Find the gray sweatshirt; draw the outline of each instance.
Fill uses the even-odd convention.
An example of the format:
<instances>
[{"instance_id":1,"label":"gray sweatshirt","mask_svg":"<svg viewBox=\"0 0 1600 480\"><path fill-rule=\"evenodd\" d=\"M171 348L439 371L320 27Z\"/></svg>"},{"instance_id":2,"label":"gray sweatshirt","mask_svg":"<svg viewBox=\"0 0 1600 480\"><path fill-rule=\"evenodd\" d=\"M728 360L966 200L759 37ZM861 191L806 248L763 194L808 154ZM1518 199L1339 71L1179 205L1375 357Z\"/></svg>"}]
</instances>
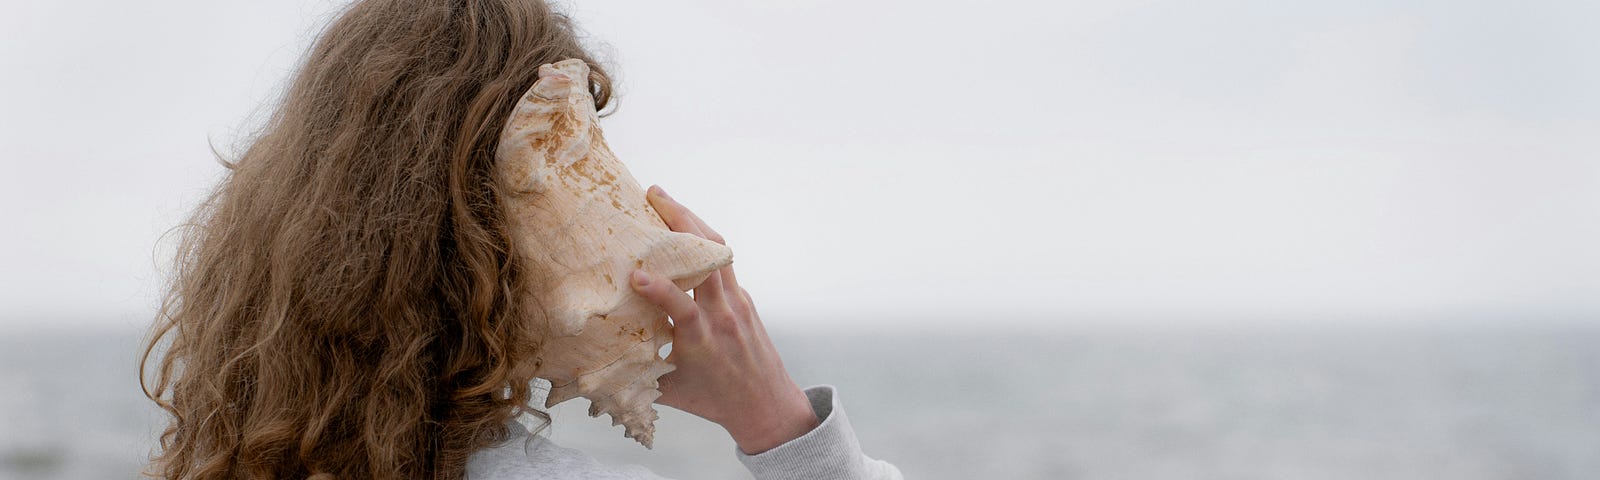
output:
<instances>
[{"instance_id":1,"label":"gray sweatshirt","mask_svg":"<svg viewBox=\"0 0 1600 480\"><path fill-rule=\"evenodd\" d=\"M854 480L903 480L901 473L891 464L865 456L831 385L821 385L804 390L821 425L804 435L760 454L747 456L735 448L735 454L757 480L843 479ZM470 457L467 467L467 480L588 479L615 480L665 480L643 467L634 465L620 466L603 465L579 451L558 446L543 436L530 434L521 424L512 424L512 437L502 443L476 452Z\"/></svg>"}]
</instances>

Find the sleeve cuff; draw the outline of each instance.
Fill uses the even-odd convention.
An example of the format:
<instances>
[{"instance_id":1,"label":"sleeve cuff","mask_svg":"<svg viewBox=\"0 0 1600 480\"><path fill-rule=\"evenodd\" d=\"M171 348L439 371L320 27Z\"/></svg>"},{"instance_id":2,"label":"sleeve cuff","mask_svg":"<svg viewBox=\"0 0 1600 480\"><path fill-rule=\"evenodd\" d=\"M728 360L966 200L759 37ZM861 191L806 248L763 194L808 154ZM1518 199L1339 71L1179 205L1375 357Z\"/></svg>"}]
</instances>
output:
<instances>
[{"instance_id":1,"label":"sleeve cuff","mask_svg":"<svg viewBox=\"0 0 1600 480\"><path fill-rule=\"evenodd\" d=\"M819 421L819 426L803 435L760 454L746 455L735 446L735 454L756 479L846 479L863 478L867 467L856 435L838 401L834 386L821 384L804 390Z\"/></svg>"}]
</instances>

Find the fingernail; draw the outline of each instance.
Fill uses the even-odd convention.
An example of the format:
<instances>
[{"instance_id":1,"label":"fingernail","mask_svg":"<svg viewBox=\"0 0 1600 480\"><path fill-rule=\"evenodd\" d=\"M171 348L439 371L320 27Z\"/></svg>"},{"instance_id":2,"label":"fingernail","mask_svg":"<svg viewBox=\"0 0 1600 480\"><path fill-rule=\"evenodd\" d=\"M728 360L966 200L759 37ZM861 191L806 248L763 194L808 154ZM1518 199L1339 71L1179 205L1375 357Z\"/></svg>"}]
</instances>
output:
<instances>
[{"instance_id":1,"label":"fingernail","mask_svg":"<svg viewBox=\"0 0 1600 480\"><path fill-rule=\"evenodd\" d=\"M647 274L642 270L635 270L632 274L632 280L636 285L641 286L647 286L649 283L649 279Z\"/></svg>"},{"instance_id":2,"label":"fingernail","mask_svg":"<svg viewBox=\"0 0 1600 480\"><path fill-rule=\"evenodd\" d=\"M657 195L665 199L673 200L671 196L667 194L667 193L663 188L658 185L653 185L652 188Z\"/></svg>"}]
</instances>

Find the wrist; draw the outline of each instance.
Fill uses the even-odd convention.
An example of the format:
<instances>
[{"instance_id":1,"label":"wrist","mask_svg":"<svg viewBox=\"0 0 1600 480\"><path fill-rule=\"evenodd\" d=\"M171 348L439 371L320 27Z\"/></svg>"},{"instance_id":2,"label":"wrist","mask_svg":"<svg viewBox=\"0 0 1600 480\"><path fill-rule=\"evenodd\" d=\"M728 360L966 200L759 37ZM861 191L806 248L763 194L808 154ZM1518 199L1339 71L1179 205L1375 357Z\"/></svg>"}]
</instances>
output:
<instances>
[{"instance_id":1,"label":"wrist","mask_svg":"<svg viewBox=\"0 0 1600 480\"><path fill-rule=\"evenodd\" d=\"M738 424L724 426L740 450L747 455L756 455L772 449L806 434L815 429L820 423L805 394L796 387L780 401L775 402L775 407L762 413L751 416Z\"/></svg>"}]
</instances>

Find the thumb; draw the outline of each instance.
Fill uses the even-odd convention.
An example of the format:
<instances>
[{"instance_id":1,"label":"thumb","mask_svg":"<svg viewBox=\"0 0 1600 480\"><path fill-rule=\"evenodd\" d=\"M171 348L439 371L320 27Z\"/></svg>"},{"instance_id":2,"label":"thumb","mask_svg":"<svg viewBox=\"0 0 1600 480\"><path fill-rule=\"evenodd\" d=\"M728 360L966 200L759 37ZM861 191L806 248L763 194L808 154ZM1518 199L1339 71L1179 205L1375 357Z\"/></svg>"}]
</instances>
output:
<instances>
[{"instance_id":1,"label":"thumb","mask_svg":"<svg viewBox=\"0 0 1600 480\"><path fill-rule=\"evenodd\" d=\"M655 403L681 409L682 404L677 387L679 383L679 375L673 375L679 371L677 369L662 376L657 379L658 384L657 389L661 394L654 402ZM668 360L670 364L672 360Z\"/></svg>"},{"instance_id":2,"label":"thumb","mask_svg":"<svg viewBox=\"0 0 1600 480\"><path fill-rule=\"evenodd\" d=\"M664 375L658 379L658 390L661 394L653 403L668 406L700 417L719 424L718 419L713 416L714 409L711 400L701 391L697 392L697 387L704 387L685 375L692 375L679 368Z\"/></svg>"}]
</instances>

